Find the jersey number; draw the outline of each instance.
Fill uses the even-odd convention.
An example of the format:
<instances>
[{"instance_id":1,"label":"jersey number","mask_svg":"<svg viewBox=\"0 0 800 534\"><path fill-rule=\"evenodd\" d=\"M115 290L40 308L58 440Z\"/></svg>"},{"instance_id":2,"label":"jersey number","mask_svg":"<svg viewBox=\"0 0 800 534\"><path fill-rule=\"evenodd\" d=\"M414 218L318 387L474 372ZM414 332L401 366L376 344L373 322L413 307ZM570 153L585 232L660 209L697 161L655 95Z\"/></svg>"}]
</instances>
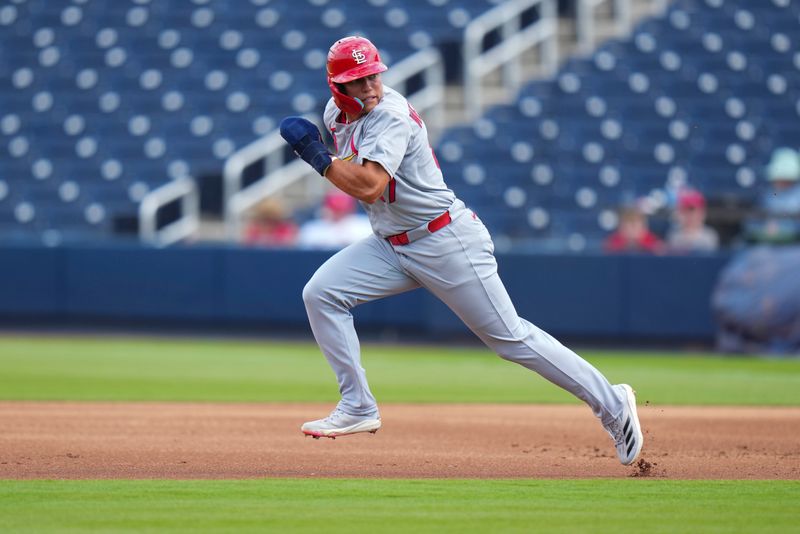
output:
<instances>
[{"instance_id":1,"label":"jersey number","mask_svg":"<svg viewBox=\"0 0 800 534\"><path fill-rule=\"evenodd\" d=\"M388 183L388 203L394 203L396 200L396 179L392 177ZM386 203L386 198L383 195L379 198Z\"/></svg>"}]
</instances>

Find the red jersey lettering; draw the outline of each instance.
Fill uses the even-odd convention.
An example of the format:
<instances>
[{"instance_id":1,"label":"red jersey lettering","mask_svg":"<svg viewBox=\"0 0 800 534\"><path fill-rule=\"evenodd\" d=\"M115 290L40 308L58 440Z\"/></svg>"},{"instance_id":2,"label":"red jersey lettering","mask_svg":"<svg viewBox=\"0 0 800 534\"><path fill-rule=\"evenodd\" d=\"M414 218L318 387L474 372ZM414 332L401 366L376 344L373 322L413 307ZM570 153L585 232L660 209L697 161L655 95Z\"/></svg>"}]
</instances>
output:
<instances>
[{"instance_id":1,"label":"red jersey lettering","mask_svg":"<svg viewBox=\"0 0 800 534\"><path fill-rule=\"evenodd\" d=\"M423 127L423 122L420 116L410 103L408 105L410 118L411 117L420 127Z\"/></svg>"}]
</instances>

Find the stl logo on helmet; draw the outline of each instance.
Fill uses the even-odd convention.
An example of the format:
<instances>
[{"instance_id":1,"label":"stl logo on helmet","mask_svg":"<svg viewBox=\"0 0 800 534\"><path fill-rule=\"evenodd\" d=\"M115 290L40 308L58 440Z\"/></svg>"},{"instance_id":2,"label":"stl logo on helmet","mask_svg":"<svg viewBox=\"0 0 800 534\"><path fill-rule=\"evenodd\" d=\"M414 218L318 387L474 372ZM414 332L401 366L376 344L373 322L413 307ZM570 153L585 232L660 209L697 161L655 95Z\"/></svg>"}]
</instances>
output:
<instances>
[{"instance_id":1,"label":"stl logo on helmet","mask_svg":"<svg viewBox=\"0 0 800 534\"><path fill-rule=\"evenodd\" d=\"M359 65L365 62L366 62L367 59L365 55L362 50L357 49L352 51L352 56L357 64Z\"/></svg>"}]
</instances>

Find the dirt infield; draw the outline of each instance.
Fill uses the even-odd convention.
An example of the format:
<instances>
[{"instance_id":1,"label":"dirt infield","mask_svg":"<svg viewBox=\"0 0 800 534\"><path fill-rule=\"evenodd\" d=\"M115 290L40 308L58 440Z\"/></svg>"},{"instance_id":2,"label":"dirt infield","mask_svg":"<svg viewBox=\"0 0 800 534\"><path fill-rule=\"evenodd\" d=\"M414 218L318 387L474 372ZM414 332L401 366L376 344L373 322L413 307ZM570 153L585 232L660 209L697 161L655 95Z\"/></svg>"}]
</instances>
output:
<instances>
[{"instance_id":1,"label":"dirt infield","mask_svg":"<svg viewBox=\"0 0 800 534\"><path fill-rule=\"evenodd\" d=\"M345 477L476 477L481 478L536 477L555 478L648 476L675 479L800 479L800 408L640 407L640 414L645 432L645 449L639 466L623 467L617 462L610 439L585 406L479 405L384 405L382 411L384 426L378 433L319 440L302 437L298 426L305 420L325 415L331 406L306 404L196 404L0 402L0 479L164 478Z\"/></svg>"}]
</instances>

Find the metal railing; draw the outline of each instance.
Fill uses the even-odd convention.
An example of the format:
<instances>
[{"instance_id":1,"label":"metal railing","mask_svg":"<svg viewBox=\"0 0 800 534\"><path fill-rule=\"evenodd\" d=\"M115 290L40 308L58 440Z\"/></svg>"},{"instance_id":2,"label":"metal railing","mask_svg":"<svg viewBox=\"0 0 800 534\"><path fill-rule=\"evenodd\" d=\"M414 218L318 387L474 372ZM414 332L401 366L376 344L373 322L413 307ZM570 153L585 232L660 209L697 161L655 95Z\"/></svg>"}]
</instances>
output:
<instances>
[{"instance_id":1,"label":"metal railing","mask_svg":"<svg viewBox=\"0 0 800 534\"><path fill-rule=\"evenodd\" d=\"M284 160L287 144L276 130L240 149L227 159L223 172L223 188L226 237L232 241L238 241L242 238L243 223L246 212L265 198L278 194L287 188L305 179L307 196L315 195L320 196L326 184L315 171L302 160L294 159L288 163ZM409 81L416 76L422 76L422 87L406 97L420 114L427 113L426 122L432 139L440 133L444 124L444 65L440 54L436 49L430 48L418 52L391 67L383 77L384 83L399 91L404 92ZM243 177L245 169L260 160L266 161L264 176L243 188ZM324 128L316 117L305 116L324 132Z\"/></svg>"},{"instance_id":2,"label":"metal railing","mask_svg":"<svg viewBox=\"0 0 800 534\"><path fill-rule=\"evenodd\" d=\"M177 242L190 236L199 229L200 217L200 199L198 187L194 179L186 176L170 182L148 193L142 201L139 207L139 235L142 242L161 248ZM181 207L181 217L159 229L157 217L160 209L174 201L180 201Z\"/></svg>"},{"instance_id":3,"label":"metal railing","mask_svg":"<svg viewBox=\"0 0 800 534\"><path fill-rule=\"evenodd\" d=\"M242 226L246 211L262 200L273 195L305 178L309 178L318 184L321 180L318 174L302 160L296 158L287 164L284 159L287 147L285 140L281 136L278 129L252 142L236 152L226 160L223 171L223 194L226 236L229 240L236 241L240 240L242 235ZM244 172L248 167L261 160L265 162L264 175L245 187L243 185ZM321 131L325 130L314 115L303 116L316 125Z\"/></svg>"},{"instance_id":4,"label":"metal railing","mask_svg":"<svg viewBox=\"0 0 800 534\"><path fill-rule=\"evenodd\" d=\"M465 31L463 47L465 112L470 119L478 118L483 108L483 97L482 84L485 77L502 66L502 81L505 88L512 91L517 90L521 83L521 71L520 56L530 49L540 44L539 65L548 74L556 72L558 60L558 29L557 6L555 0L519 0L506 2L481 15L468 24ZM499 29L501 33L501 41L487 50L483 51L483 41L488 34ZM539 15L537 20L523 29L521 27L523 14L539 5Z\"/></svg>"},{"instance_id":5,"label":"metal railing","mask_svg":"<svg viewBox=\"0 0 800 534\"><path fill-rule=\"evenodd\" d=\"M651 3L651 12L658 14L663 13L667 8L672 0L651 0L650 5Z\"/></svg>"},{"instance_id":6,"label":"metal railing","mask_svg":"<svg viewBox=\"0 0 800 534\"><path fill-rule=\"evenodd\" d=\"M622 34L626 33L630 30L631 24L631 0L578 0L576 7L576 30L579 52L584 53L591 51L595 44L596 35L595 26L598 19L597 12L597 8L601 5L608 2L613 2L612 8L614 21L617 33Z\"/></svg>"},{"instance_id":7,"label":"metal railing","mask_svg":"<svg viewBox=\"0 0 800 534\"><path fill-rule=\"evenodd\" d=\"M263 200L279 193L288 187L303 180L308 184L315 184L320 192L326 184L323 180L305 161L298 159L266 175L249 186L233 194L226 205L225 231L228 241L238 241L242 239L244 219L247 211Z\"/></svg>"}]
</instances>

